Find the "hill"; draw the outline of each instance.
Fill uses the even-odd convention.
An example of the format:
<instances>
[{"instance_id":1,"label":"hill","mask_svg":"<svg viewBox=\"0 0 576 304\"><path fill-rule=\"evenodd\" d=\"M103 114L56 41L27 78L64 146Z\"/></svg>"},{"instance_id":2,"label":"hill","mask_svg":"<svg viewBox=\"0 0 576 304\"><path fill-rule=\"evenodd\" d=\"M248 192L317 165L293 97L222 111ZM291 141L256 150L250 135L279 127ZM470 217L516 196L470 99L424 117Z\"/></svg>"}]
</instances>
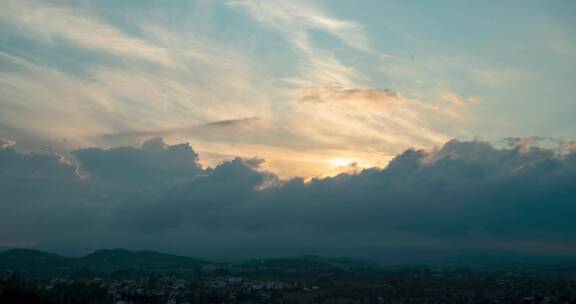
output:
<instances>
[{"instance_id":1,"label":"hill","mask_svg":"<svg viewBox=\"0 0 576 304\"><path fill-rule=\"evenodd\" d=\"M330 269L334 269L339 267L319 260L313 260L296 257L290 257L288 258L275 258L259 259L251 260L247 261L242 264L244 267L259 268L265 268L276 269L289 270L287 269L296 270L309 270Z\"/></svg>"},{"instance_id":2,"label":"hill","mask_svg":"<svg viewBox=\"0 0 576 304\"><path fill-rule=\"evenodd\" d=\"M1 252L0 253L0 269L19 270L34 270L53 269L70 267L72 265L73 259L64 257L51 253L29 249L13 249Z\"/></svg>"},{"instance_id":3,"label":"hill","mask_svg":"<svg viewBox=\"0 0 576 304\"><path fill-rule=\"evenodd\" d=\"M146 250L142 251L132 251L124 249L114 249L110 250L100 250L78 259L75 263L80 266L93 269L104 268L131 268L135 267L152 268L185 268L198 267L210 263L210 262L194 258L151 251Z\"/></svg>"},{"instance_id":4,"label":"hill","mask_svg":"<svg viewBox=\"0 0 576 304\"><path fill-rule=\"evenodd\" d=\"M41 271L50 270L77 269L104 270L110 270L132 268L157 269L176 268L190 268L199 267L210 262L194 258L176 255L166 254L148 250L140 251L132 251L124 249L99 250L80 258L63 257L56 254L36 250L26 249L13 249L0 252L0 270L14 270L18 271L29 270Z\"/></svg>"}]
</instances>

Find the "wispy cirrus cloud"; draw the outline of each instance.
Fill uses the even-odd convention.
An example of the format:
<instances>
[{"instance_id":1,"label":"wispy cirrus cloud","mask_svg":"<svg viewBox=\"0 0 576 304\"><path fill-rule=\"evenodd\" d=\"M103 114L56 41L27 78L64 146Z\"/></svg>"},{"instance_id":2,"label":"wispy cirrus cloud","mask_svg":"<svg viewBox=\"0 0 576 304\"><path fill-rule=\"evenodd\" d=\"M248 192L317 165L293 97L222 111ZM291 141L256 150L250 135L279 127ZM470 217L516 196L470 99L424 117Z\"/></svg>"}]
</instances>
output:
<instances>
[{"instance_id":1,"label":"wispy cirrus cloud","mask_svg":"<svg viewBox=\"0 0 576 304\"><path fill-rule=\"evenodd\" d=\"M253 127L256 127L261 120L259 117L249 117L247 118L222 120L205 123L192 126L175 128L176 129L154 130L143 130L103 135L103 138L111 140L122 138L141 138L157 136L166 136L179 133L190 137L210 135L208 133L217 133L224 132L228 134L232 133L241 132Z\"/></svg>"},{"instance_id":2,"label":"wispy cirrus cloud","mask_svg":"<svg viewBox=\"0 0 576 304\"><path fill-rule=\"evenodd\" d=\"M146 136L165 136L167 141L192 141L200 154L207 153L212 164L235 155L246 157L258 156L269 159L265 166L284 177L298 175L315 176L327 171L335 172L327 160L342 158L357 160L368 166L383 166L396 153L404 148L429 146L449 139L450 135L438 128L435 122L458 117L461 108L408 97L401 92L375 81L357 67L342 59L333 48L317 43L318 33L334 37L338 47L362 56L380 57L381 52L374 49L362 23L336 17L318 3L305 1L229 1L225 6L202 4L216 10L227 9L259 27L259 31L277 33L276 38L291 47L278 53L278 58L292 58L296 64L290 71L276 77L259 59L259 52L250 49L258 40L235 43L216 38L179 16L168 21L161 15L175 13L160 5L158 14L142 16L131 14L130 5L117 12L95 3L8 1L2 3L2 21L12 38L36 47L29 48L8 44L0 46L0 59L6 68L0 69L0 88L4 93L0 100L4 109L0 116L8 126L36 136L53 145L65 144L71 147L90 145L102 146L134 144ZM295 162L307 169L295 169ZM10 136L0 131L0 136Z\"/></svg>"},{"instance_id":3,"label":"wispy cirrus cloud","mask_svg":"<svg viewBox=\"0 0 576 304\"><path fill-rule=\"evenodd\" d=\"M447 101L457 106L462 107L470 104L474 104L479 102L478 98L472 97L463 97L456 93L452 91L445 91L440 94L440 98L445 101Z\"/></svg>"},{"instance_id":4,"label":"wispy cirrus cloud","mask_svg":"<svg viewBox=\"0 0 576 304\"><path fill-rule=\"evenodd\" d=\"M246 8L255 19L264 24L270 26L286 35L292 43L294 47L302 51L311 51L311 43L309 35L312 30L319 30L334 36L350 47L360 50L370 52L372 51L367 34L364 32L363 25L353 21L339 19L331 16L324 10L311 1L298 1L276 0L271 1L257 0L234 0L228 2L234 6L238 6Z\"/></svg>"},{"instance_id":5,"label":"wispy cirrus cloud","mask_svg":"<svg viewBox=\"0 0 576 304\"><path fill-rule=\"evenodd\" d=\"M87 6L59 3L24 1L8 1L0 3L2 22L8 26L5 31L11 30L10 35L28 43L38 44L38 52L6 44L0 48L0 60L7 68L0 69L0 87L4 93L0 101L3 105L3 121L50 140L65 138L80 145L90 142L96 145L103 134L123 132L130 130L171 129L188 125L230 118L226 112L233 109L235 115L248 117L263 114L268 102L266 83L261 85L245 59L235 51L198 39L195 33L174 30L157 20L132 19L134 27L139 28L139 35L122 30L119 26L99 16ZM69 54L76 56L69 59L65 66L52 63L53 56L46 56L63 48ZM115 60L83 55L90 53L114 55Z\"/></svg>"},{"instance_id":6,"label":"wispy cirrus cloud","mask_svg":"<svg viewBox=\"0 0 576 304\"><path fill-rule=\"evenodd\" d=\"M76 46L88 49L101 51L130 58L135 58L173 67L175 63L170 56L169 51L157 45L152 44L143 39L125 34L117 28L102 22L78 8L74 9L65 6L51 5L46 2L25 0L19 1L8 0L0 3L0 16L3 22L13 26L20 31L49 43L59 44L61 39Z\"/></svg>"},{"instance_id":7,"label":"wispy cirrus cloud","mask_svg":"<svg viewBox=\"0 0 576 304\"><path fill-rule=\"evenodd\" d=\"M314 87L309 87L301 90L302 95L298 101L301 103L317 103L317 104L330 102L339 103L345 103L349 105L359 104L364 107L383 107L392 104L399 96L397 93L390 90L370 88L366 89L361 88L349 89L330 88Z\"/></svg>"},{"instance_id":8,"label":"wispy cirrus cloud","mask_svg":"<svg viewBox=\"0 0 576 304\"><path fill-rule=\"evenodd\" d=\"M313 2L309 1L293 1L277 0L271 1L251 0L229 1L233 7L239 7L244 9L260 24L281 34L291 46L296 55L300 57L300 75L288 78L298 85L311 85L337 83L352 87L358 79L362 78L361 74L351 67L344 64L330 51L316 46L312 38L313 31L319 31L339 39L345 46L364 52L373 52L369 44L369 39L361 24L352 21L340 19L332 16Z\"/></svg>"},{"instance_id":9,"label":"wispy cirrus cloud","mask_svg":"<svg viewBox=\"0 0 576 304\"><path fill-rule=\"evenodd\" d=\"M500 85L504 85L519 79L523 76L522 71L516 69L510 68L494 68L492 69L481 69L473 71L475 74L482 83L493 86Z\"/></svg>"},{"instance_id":10,"label":"wispy cirrus cloud","mask_svg":"<svg viewBox=\"0 0 576 304\"><path fill-rule=\"evenodd\" d=\"M346 47L357 52L361 56L374 56L379 58L382 53L373 49L370 45L370 40L362 24L333 16L315 2L303 1L230 1L231 6L244 9L263 27L278 33L289 42L295 54L299 59L298 73L286 79L295 86L291 94L294 101L293 117L287 121L297 133L304 134L322 146L339 146L341 155L350 157L351 150L367 152L371 150L392 154L397 147L425 146L446 141L450 136L436 129L431 117L435 117L439 120L458 118L462 109L458 109L452 104L435 104L415 98L409 98L394 90L380 88L372 82L368 76L353 66L345 63L339 59L332 49L316 44L313 38L316 32L321 32L337 39ZM370 161L376 163L375 156Z\"/></svg>"}]
</instances>

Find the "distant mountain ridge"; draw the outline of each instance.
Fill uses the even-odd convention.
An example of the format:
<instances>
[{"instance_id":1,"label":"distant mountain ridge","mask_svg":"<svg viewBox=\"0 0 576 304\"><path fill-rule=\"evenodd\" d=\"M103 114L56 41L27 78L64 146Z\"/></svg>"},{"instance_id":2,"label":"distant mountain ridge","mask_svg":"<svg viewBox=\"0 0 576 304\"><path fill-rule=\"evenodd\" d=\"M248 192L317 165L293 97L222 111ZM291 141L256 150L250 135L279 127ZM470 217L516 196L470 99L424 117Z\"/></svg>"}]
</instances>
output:
<instances>
[{"instance_id":1,"label":"distant mountain ridge","mask_svg":"<svg viewBox=\"0 0 576 304\"><path fill-rule=\"evenodd\" d=\"M0 269L21 270L36 269L34 270L51 269L80 268L104 270L139 267L150 268L186 268L199 267L203 265L210 264L211 262L199 259L183 256L162 253L148 250L138 251L133 251L125 249L110 249L98 250L85 256L77 258L65 257L55 254L38 250L26 249L13 249L0 252Z\"/></svg>"},{"instance_id":2,"label":"distant mountain ridge","mask_svg":"<svg viewBox=\"0 0 576 304\"><path fill-rule=\"evenodd\" d=\"M106 249L98 250L81 257L65 257L52 253L30 249L13 249L0 252L0 270L14 270L18 271L25 270L59 270L84 269L106 271L131 268L160 269L195 268L215 263L205 260L179 255L167 254L149 250L134 251L118 248L116 249ZM240 264L248 267L282 269L346 269L373 266L373 264L361 260L350 258L335 258L321 257L314 255L302 255L291 257L256 259L246 261Z\"/></svg>"},{"instance_id":3,"label":"distant mountain ridge","mask_svg":"<svg viewBox=\"0 0 576 304\"><path fill-rule=\"evenodd\" d=\"M155 271L174 270L195 271L204 266L212 265L208 269L221 267L226 268L223 264L191 257L164 253L148 250L136 251L118 248L98 250L81 257L67 257L52 253L33 249L13 249L0 251L0 270L25 271L40 273L60 273L72 270L91 270L107 272L112 272L116 270L148 270ZM253 259L235 264L241 268L249 268L253 270L272 271L356 270L369 268L391 266L414 265L413 263L396 263L384 264L368 262L364 260L346 257L323 257L315 255L300 255L286 257ZM505 254L492 254L480 252L474 255L464 255L447 259L420 263L415 265L434 265L445 267L470 266L494 269L535 267L544 268L553 268L560 265L564 268L576 269L576 256L558 256Z\"/></svg>"},{"instance_id":4,"label":"distant mountain ridge","mask_svg":"<svg viewBox=\"0 0 576 304\"><path fill-rule=\"evenodd\" d=\"M88 267L94 267L94 265L104 265L110 267L136 267L163 268L186 267L196 267L212 263L200 259L170 254L166 254L148 250L138 251L132 251L124 249L114 249L110 250L98 250L88 255L78 259L78 264Z\"/></svg>"},{"instance_id":5,"label":"distant mountain ridge","mask_svg":"<svg viewBox=\"0 0 576 304\"><path fill-rule=\"evenodd\" d=\"M374 264L362 260L351 258L336 258L322 257L314 255L300 255L300 256L277 258L255 259L244 262L243 265L248 266L266 268L271 268L284 269L288 268L297 269L341 269L360 268L374 266Z\"/></svg>"},{"instance_id":6,"label":"distant mountain ridge","mask_svg":"<svg viewBox=\"0 0 576 304\"><path fill-rule=\"evenodd\" d=\"M9 269L13 268L17 269L28 268L40 269L49 268L55 268L64 267L70 263L73 259L60 256L56 254L35 250L29 249L14 249L0 252L0 269Z\"/></svg>"}]
</instances>

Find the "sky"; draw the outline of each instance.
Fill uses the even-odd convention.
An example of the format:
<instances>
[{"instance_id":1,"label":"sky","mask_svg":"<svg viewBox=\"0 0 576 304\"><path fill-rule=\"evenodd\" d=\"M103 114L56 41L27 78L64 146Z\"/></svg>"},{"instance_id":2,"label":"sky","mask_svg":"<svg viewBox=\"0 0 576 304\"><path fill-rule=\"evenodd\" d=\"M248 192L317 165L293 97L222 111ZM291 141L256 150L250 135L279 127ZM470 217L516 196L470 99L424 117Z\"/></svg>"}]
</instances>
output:
<instances>
[{"instance_id":1,"label":"sky","mask_svg":"<svg viewBox=\"0 0 576 304\"><path fill-rule=\"evenodd\" d=\"M393 249L448 250L507 250L517 252L575 254L574 226L568 218L576 214L575 170L576 92L576 2L567 0L536 1L296 0L55 1L0 0L0 196L0 247L30 246L70 251L114 246L150 249L167 248L175 252L213 255L225 249L240 254L338 252L354 254L350 248L363 248L375 256Z\"/></svg>"}]
</instances>

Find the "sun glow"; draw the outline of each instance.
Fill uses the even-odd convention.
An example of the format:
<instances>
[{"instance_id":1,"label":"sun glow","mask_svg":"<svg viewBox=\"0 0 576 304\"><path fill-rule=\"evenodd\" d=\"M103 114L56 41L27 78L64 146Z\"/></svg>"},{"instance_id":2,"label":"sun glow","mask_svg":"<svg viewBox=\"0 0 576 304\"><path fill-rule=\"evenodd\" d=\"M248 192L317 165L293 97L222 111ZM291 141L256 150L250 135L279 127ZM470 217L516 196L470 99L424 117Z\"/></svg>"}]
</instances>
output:
<instances>
[{"instance_id":1,"label":"sun glow","mask_svg":"<svg viewBox=\"0 0 576 304\"><path fill-rule=\"evenodd\" d=\"M340 158L335 158L327 161L328 164L335 167L346 167L351 165L355 162L354 161L350 159Z\"/></svg>"}]
</instances>

